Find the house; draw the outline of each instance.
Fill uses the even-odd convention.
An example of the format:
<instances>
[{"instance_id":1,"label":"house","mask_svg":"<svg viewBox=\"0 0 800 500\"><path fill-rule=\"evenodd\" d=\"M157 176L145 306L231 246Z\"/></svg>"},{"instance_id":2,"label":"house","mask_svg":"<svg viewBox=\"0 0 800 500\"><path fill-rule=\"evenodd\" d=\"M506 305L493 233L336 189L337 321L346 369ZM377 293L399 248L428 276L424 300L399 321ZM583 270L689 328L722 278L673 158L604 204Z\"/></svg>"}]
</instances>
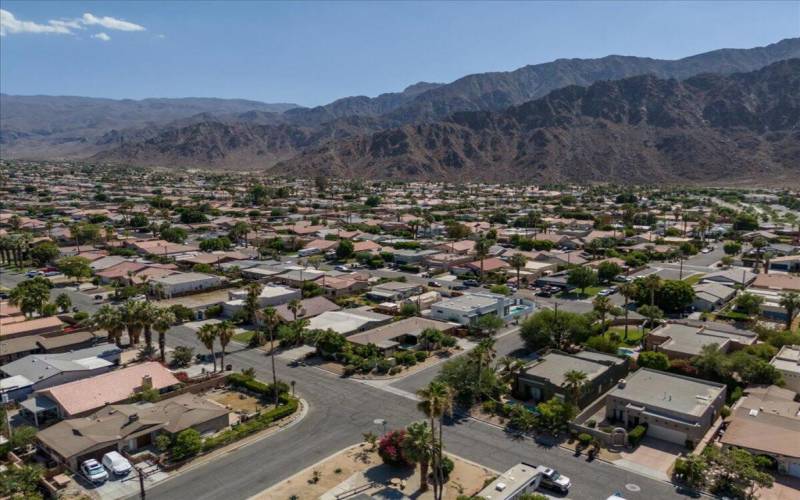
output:
<instances>
[{"instance_id":1,"label":"house","mask_svg":"<svg viewBox=\"0 0 800 500\"><path fill-rule=\"evenodd\" d=\"M28 335L0 341L0 366L30 354L43 353L53 353L66 352L90 347L100 341L99 335L89 331L81 331L77 332L42 335Z\"/></svg>"},{"instance_id":2,"label":"house","mask_svg":"<svg viewBox=\"0 0 800 500\"><path fill-rule=\"evenodd\" d=\"M442 252L461 255L467 255L473 252L476 242L475 240L459 240L461 241L456 241L438 244L434 248Z\"/></svg>"},{"instance_id":3,"label":"house","mask_svg":"<svg viewBox=\"0 0 800 500\"><path fill-rule=\"evenodd\" d=\"M263 286L257 299L257 306L259 310L269 306L276 306L287 303L293 300L303 298L300 290L279 285L271 285ZM245 309L248 292L245 288L240 290L233 290L228 293L230 300L223 303L223 314L227 317L232 317Z\"/></svg>"},{"instance_id":4,"label":"house","mask_svg":"<svg viewBox=\"0 0 800 500\"><path fill-rule=\"evenodd\" d=\"M779 472L800 478L800 404L797 400L797 395L794 391L774 386L755 386L746 389L745 396L738 401L730 417L726 419L728 423L727 427L719 442L725 447L735 447L744 449L755 455L772 457Z\"/></svg>"},{"instance_id":5,"label":"house","mask_svg":"<svg viewBox=\"0 0 800 500\"><path fill-rule=\"evenodd\" d=\"M321 285L321 280L323 280L325 276L324 272L309 268L305 269L301 268L302 269L292 269L273 276L269 279L274 282L283 284L291 287L300 288L307 282L315 282Z\"/></svg>"},{"instance_id":6,"label":"house","mask_svg":"<svg viewBox=\"0 0 800 500\"><path fill-rule=\"evenodd\" d=\"M689 320L669 322L655 329L648 334L645 341L645 347L650 350L662 352L672 359L686 359L699 355L704 347L715 343L723 353L728 353L756 343L758 337L756 333L749 330L737 328L728 324L711 322L697 322Z\"/></svg>"},{"instance_id":7,"label":"house","mask_svg":"<svg viewBox=\"0 0 800 500\"><path fill-rule=\"evenodd\" d=\"M66 325L56 316L50 316L32 319L25 321L17 321L3 324L0 333L0 343L15 338L36 335L44 335L61 333Z\"/></svg>"},{"instance_id":8,"label":"house","mask_svg":"<svg viewBox=\"0 0 800 500\"><path fill-rule=\"evenodd\" d=\"M800 394L800 346L796 345L784 345L769 363L773 366L782 374L786 388Z\"/></svg>"},{"instance_id":9,"label":"house","mask_svg":"<svg viewBox=\"0 0 800 500\"><path fill-rule=\"evenodd\" d=\"M698 444L716 420L725 402L726 386L722 384L673 374L645 368L641 368L619 382L605 397L606 418L611 421L620 422L627 428L647 424L647 436L682 445L689 443Z\"/></svg>"},{"instance_id":10,"label":"house","mask_svg":"<svg viewBox=\"0 0 800 500\"><path fill-rule=\"evenodd\" d=\"M124 451L133 452L153 444L157 435L162 434L173 436L187 429L194 429L203 434L218 432L229 425L229 411L223 407L196 395L187 393L153 403L110 405L85 417L65 420L40 431L36 436L38 447L53 460L74 470L85 460L93 458L99 461L106 452L113 451Z\"/></svg>"},{"instance_id":11,"label":"house","mask_svg":"<svg viewBox=\"0 0 800 500\"><path fill-rule=\"evenodd\" d=\"M497 272L511 267L508 263L501 259L496 257L491 257L483 260L482 264L480 260L473 261L466 264L465 268L477 274L481 273L481 269L485 273Z\"/></svg>"},{"instance_id":12,"label":"house","mask_svg":"<svg viewBox=\"0 0 800 500\"><path fill-rule=\"evenodd\" d=\"M158 362L145 362L92 377L55 386L40 391L35 393L53 402L61 419L85 415L106 405L120 402L128 399L135 393L147 389L154 389L160 392L166 392L175 387L180 383L171 372ZM31 398L22 403L23 409L27 408L26 404Z\"/></svg>"},{"instance_id":13,"label":"house","mask_svg":"<svg viewBox=\"0 0 800 500\"><path fill-rule=\"evenodd\" d=\"M546 401L554 397L569 401L573 398L566 380L567 371L579 371L587 376L578 398L578 405L581 409L608 390L620 379L628 374L628 359L586 350L571 355L553 349L529 364L518 374L516 382L516 391L522 398L537 402Z\"/></svg>"},{"instance_id":14,"label":"house","mask_svg":"<svg viewBox=\"0 0 800 500\"><path fill-rule=\"evenodd\" d=\"M345 336L364 331L388 323L392 320L392 316L376 313L371 311L367 308L357 308L337 311L327 311L319 315L312 318L309 323L308 330L325 330L330 329Z\"/></svg>"},{"instance_id":15,"label":"house","mask_svg":"<svg viewBox=\"0 0 800 500\"><path fill-rule=\"evenodd\" d=\"M422 263L424 259L439 252L436 250L425 249L421 250L403 249L393 250L392 253L394 257L394 262L399 265L418 265Z\"/></svg>"},{"instance_id":16,"label":"house","mask_svg":"<svg viewBox=\"0 0 800 500\"><path fill-rule=\"evenodd\" d=\"M529 314L534 310L534 304L525 300L487 292L470 293L438 302L431 307L431 318L442 321L458 323L465 326L473 325L481 316L494 314L505 321Z\"/></svg>"},{"instance_id":17,"label":"house","mask_svg":"<svg viewBox=\"0 0 800 500\"><path fill-rule=\"evenodd\" d=\"M724 270L709 273L703 276L700 282L703 283L717 283L731 287L735 287L737 285L744 287L748 286L755 280L757 275L748 269L742 268L732 268Z\"/></svg>"},{"instance_id":18,"label":"house","mask_svg":"<svg viewBox=\"0 0 800 500\"><path fill-rule=\"evenodd\" d=\"M758 274L752 284L751 288L756 289L772 290L782 292L790 292L788 291L800 292L800 277L798 277L782 274L765 274Z\"/></svg>"},{"instance_id":19,"label":"house","mask_svg":"<svg viewBox=\"0 0 800 500\"><path fill-rule=\"evenodd\" d=\"M800 272L800 255L787 255L785 256L774 257L769 261L770 269L772 270L779 271L796 273Z\"/></svg>"},{"instance_id":20,"label":"house","mask_svg":"<svg viewBox=\"0 0 800 500\"><path fill-rule=\"evenodd\" d=\"M695 297L692 303L692 307L696 310L701 311L712 311L720 308L729 302L737 293L737 289L718 283L700 283L693 286L695 293Z\"/></svg>"},{"instance_id":21,"label":"house","mask_svg":"<svg viewBox=\"0 0 800 500\"><path fill-rule=\"evenodd\" d=\"M338 240L315 239L308 243L302 248L306 250L313 249L319 250L320 253L324 253L330 250L335 250L338 246Z\"/></svg>"},{"instance_id":22,"label":"house","mask_svg":"<svg viewBox=\"0 0 800 500\"><path fill-rule=\"evenodd\" d=\"M0 372L9 377L22 377L16 381L28 380L28 384L16 386L19 390L25 388L20 395L22 400L32 392L73 381L95 376L114 369L119 362L121 349L112 344L101 344L96 346L69 352L54 354L33 354L3 365Z\"/></svg>"},{"instance_id":23,"label":"house","mask_svg":"<svg viewBox=\"0 0 800 500\"><path fill-rule=\"evenodd\" d=\"M380 302L397 301L419 294L423 292L423 286L416 283L394 281L390 281L376 285L367 293L366 297L371 300Z\"/></svg>"},{"instance_id":24,"label":"house","mask_svg":"<svg viewBox=\"0 0 800 500\"><path fill-rule=\"evenodd\" d=\"M479 492L475 498L498 500L516 500L527 494L535 494L541 482L542 474L541 467L522 462L516 465L497 477L488 484Z\"/></svg>"},{"instance_id":25,"label":"house","mask_svg":"<svg viewBox=\"0 0 800 500\"><path fill-rule=\"evenodd\" d=\"M300 300L300 308L297 312L297 319L309 319L329 311L337 311L342 308L321 295L320 296ZM284 303L275 307L277 313L283 322L289 322L295 320L295 314L288 308L288 304Z\"/></svg>"},{"instance_id":26,"label":"house","mask_svg":"<svg viewBox=\"0 0 800 500\"><path fill-rule=\"evenodd\" d=\"M404 345L412 346L418 343L418 337L425 329L434 329L446 334L454 329L456 325L419 317L410 317L349 336L346 340L355 345L367 345L372 344L378 347L384 355L390 356L399 348Z\"/></svg>"},{"instance_id":27,"label":"house","mask_svg":"<svg viewBox=\"0 0 800 500\"><path fill-rule=\"evenodd\" d=\"M219 276L200 273L190 272L188 273L177 273L155 278L149 282L150 289L156 294L162 297L169 298L180 295L200 292L221 286L224 280Z\"/></svg>"},{"instance_id":28,"label":"house","mask_svg":"<svg viewBox=\"0 0 800 500\"><path fill-rule=\"evenodd\" d=\"M367 281L348 275L343 275L332 277L326 277L323 286L323 292L326 297L333 298L345 297L359 294L364 292L368 287Z\"/></svg>"}]
</instances>

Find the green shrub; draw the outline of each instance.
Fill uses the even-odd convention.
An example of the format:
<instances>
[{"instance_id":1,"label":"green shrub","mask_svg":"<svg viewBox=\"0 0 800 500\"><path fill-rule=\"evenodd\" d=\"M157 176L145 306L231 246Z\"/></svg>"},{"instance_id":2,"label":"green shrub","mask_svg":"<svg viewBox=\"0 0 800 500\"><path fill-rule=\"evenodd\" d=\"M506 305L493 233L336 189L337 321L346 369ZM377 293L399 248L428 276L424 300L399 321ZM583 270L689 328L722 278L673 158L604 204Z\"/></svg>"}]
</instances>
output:
<instances>
[{"instance_id":1,"label":"green shrub","mask_svg":"<svg viewBox=\"0 0 800 500\"><path fill-rule=\"evenodd\" d=\"M495 414L497 411L497 407L498 407L497 403L493 400L487 400L482 403L482 408L486 413Z\"/></svg>"},{"instance_id":2,"label":"green shrub","mask_svg":"<svg viewBox=\"0 0 800 500\"><path fill-rule=\"evenodd\" d=\"M203 448L203 442L199 432L194 429L189 428L178 433L171 448L172 459L178 461L193 456L200 452Z\"/></svg>"},{"instance_id":3,"label":"green shrub","mask_svg":"<svg viewBox=\"0 0 800 500\"><path fill-rule=\"evenodd\" d=\"M638 445L645 435L647 430L647 427L643 425L638 425L628 433L628 441L631 446L638 446Z\"/></svg>"},{"instance_id":4,"label":"green shrub","mask_svg":"<svg viewBox=\"0 0 800 500\"><path fill-rule=\"evenodd\" d=\"M416 351L414 354L417 361L418 362L424 362L427 357L427 353L423 351Z\"/></svg>"},{"instance_id":5,"label":"green shrub","mask_svg":"<svg viewBox=\"0 0 800 500\"><path fill-rule=\"evenodd\" d=\"M591 428L595 428L597 424L597 422L593 419L588 419L586 423L587 427Z\"/></svg>"},{"instance_id":6,"label":"green shrub","mask_svg":"<svg viewBox=\"0 0 800 500\"><path fill-rule=\"evenodd\" d=\"M593 438L590 434L586 433L582 433L577 436L577 439L581 446L587 446L592 442Z\"/></svg>"},{"instance_id":7,"label":"green shrub","mask_svg":"<svg viewBox=\"0 0 800 500\"><path fill-rule=\"evenodd\" d=\"M245 422L237 425L212 437L207 438L203 443L202 447L203 451L208 451L218 447L226 445L267 428L275 421L286 417L297 411L299 404L297 399L283 395L281 399L284 404Z\"/></svg>"},{"instance_id":8,"label":"green shrub","mask_svg":"<svg viewBox=\"0 0 800 500\"><path fill-rule=\"evenodd\" d=\"M259 395L269 398L273 397L274 391L273 384L267 384L253 379L246 374L236 373L231 373L226 378L227 383L238 388L242 388ZM289 392L290 388L287 384L281 381L277 381L279 398Z\"/></svg>"}]
</instances>

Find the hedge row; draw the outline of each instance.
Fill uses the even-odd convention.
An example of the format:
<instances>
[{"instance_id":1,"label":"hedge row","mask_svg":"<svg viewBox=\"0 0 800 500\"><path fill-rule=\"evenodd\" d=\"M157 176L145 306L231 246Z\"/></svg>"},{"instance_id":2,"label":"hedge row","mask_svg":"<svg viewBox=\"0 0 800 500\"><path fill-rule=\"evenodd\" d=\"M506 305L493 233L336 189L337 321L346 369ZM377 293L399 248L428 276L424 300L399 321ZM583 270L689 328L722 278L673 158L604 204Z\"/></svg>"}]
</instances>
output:
<instances>
[{"instance_id":1,"label":"hedge row","mask_svg":"<svg viewBox=\"0 0 800 500\"><path fill-rule=\"evenodd\" d=\"M258 381L246 375L238 373L231 373L226 378L227 383L235 387L242 388L265 397L273 397L273 384L269 384ZM288 385L279 381L278 384L278 391L279 395L288 393L289 389Z\"/></svg>"},{"instance_id":2,"label":"hedge row","mask_svg":"<svg viewBox=\"0 0 800 500\"><path fill-rule=\"evenodd\" d=\"M299 406L298 399L288 397L280 397L285 404L251 419L246 422L238 424L233 427L203 441L203 451L209 451L221 446L226 445L267 428L276 421L286 417L296 412Z\"/></svg>"},{"instance_id":3,"label":"hedge row","mask_svg":"<svg viewBox=\"0 0 800 500\"><path fill-rule=\"evenodd\" d=\"M628 441L631 446L637 446L646 434L647 428L645 425L636 425L628 434Z\"/></svg>"}]
</instances>

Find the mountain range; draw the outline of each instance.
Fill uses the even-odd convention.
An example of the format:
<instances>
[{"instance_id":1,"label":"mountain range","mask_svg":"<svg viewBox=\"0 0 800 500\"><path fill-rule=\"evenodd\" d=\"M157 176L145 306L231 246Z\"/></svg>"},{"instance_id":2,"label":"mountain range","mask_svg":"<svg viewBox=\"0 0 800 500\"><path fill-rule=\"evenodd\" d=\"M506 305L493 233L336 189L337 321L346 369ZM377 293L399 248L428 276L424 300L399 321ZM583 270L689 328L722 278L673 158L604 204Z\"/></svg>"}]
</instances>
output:
<instances>
[{"instance_id":1,"label":"mountain range","mask_svg":"<svg viewBox=\"0 0 800 500\"><path fill-rule=\"evenodd\" d=\"M373 97L348 97L314 108L238 100L204 99L150 99L141 101L33 96L1 96L0 144L4 158L90 158L96 162L158 166L263 169L281 175L331 175L405 179L556 180L654 182L739 182L797 172L798 130L796 77L800 46L799 38L751 49L722 49L673 61L616 55L597 59L563 59L510 71L470 75L447 84L420 82L401 91ZM787 113L783 122L775 119L783 110Z\"/></svg>"}]
</instances>

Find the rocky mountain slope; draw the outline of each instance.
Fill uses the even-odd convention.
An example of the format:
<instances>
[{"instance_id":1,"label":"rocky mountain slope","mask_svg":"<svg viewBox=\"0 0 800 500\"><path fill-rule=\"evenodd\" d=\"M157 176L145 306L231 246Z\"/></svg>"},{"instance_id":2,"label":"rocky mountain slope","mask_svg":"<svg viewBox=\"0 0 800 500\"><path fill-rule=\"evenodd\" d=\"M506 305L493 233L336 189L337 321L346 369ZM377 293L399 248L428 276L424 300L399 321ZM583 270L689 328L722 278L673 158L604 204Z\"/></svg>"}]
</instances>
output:
<instances>
[{"instance_id":1,"label":"rocky mountain slope","mask_svg":"<svg viewBox=\"0 0 800 500\"><path fill-rule=\"evenodd\" d=\"M729 75L705 74L681 81L648 75L595 83L587 87L572 86L551 92L546 96L500 112L484 111L459 112L442 121L399 127L343 141L332 142L274 166L272 172L302 175L412 179L510 181L609 181L642 183L739 182L780 183L800 178L800 59L791 59L752 72Z\"/></svg>"}]
</instances>

